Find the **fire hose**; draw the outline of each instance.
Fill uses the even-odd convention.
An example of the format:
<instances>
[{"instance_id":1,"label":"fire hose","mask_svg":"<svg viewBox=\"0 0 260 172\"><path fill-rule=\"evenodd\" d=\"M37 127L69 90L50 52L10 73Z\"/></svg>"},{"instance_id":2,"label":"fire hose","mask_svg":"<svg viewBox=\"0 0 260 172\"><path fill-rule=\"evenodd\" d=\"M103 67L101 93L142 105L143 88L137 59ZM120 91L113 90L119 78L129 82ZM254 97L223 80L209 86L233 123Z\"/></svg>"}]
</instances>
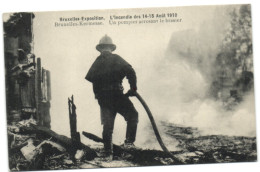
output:
<instances>
[{"instance_id":1,"label":"fire hose","mask_svg":"<svg viewBox=\"0 0 260 172\"><path fill-rule=\"evenodd\" d=\"M142 97L135 91L134 93L133 91L133 94L140 102L146 111L150 120L153 130L158 141L163 151L168 154L170 158L172 158L175 162L179 163L183 163L183 162L173 155L167 148L163 142L159 132L156 124L152 114L148 106ZM126 92L126 96L129 96L130 95L129 91L127 94Z\"/></svg>"}]
</instances>

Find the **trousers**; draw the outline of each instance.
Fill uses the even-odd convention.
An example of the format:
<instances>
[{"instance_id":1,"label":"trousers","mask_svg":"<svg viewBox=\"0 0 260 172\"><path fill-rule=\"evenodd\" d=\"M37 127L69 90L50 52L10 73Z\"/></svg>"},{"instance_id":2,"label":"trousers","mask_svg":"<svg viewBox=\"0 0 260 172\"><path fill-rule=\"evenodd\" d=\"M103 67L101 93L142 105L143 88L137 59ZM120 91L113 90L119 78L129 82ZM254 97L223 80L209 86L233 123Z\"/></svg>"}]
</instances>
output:
<instances>
[{"instance_id":1,"label":"trousers","mask_svg":"<svg viewBox=\"0 0 260 172\"><path fill-rule=\"evenodd\" d=\"M105 92L101 94L99 94L98 98L98 102L100 106L101 112L101 122L103 126L103 131L102 135L104 143L104 148L107 153L113 153L112 134L113 136L114 123L117 112L118 113L123 116L125 120L127 123L126 136L125 143L132 143L135 141L136 137L137 128L138 120L138 113L130 99L121 92L113 91L109 91L111 92Z\"/></svg>"}]
</instances>

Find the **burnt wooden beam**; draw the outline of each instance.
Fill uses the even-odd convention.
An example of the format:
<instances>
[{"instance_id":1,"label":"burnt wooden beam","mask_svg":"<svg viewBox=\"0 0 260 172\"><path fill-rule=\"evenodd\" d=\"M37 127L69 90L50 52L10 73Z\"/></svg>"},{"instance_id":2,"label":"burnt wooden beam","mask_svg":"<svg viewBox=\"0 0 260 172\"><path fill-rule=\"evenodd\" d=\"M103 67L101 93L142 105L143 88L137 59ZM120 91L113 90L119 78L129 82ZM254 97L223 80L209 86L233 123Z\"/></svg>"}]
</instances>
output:
<instances>
[{"instance_id":1,"label":"burnt wooden beam","mask_svg":"<svg viewBox=\"0 0 260 172\"><path fill-rule=\"evenodd\" d=\"M71 138L76 141L79 142L80 142L79 132L77 132L77 121L76 106L74 103L74 99L73 94L71 98L72 99L68 99L69 111L70 124Z\"/></svg>"},{"instance_id":2,"label":"burnt wooden beam","mask_svg":"<svg viewBox=\"0 0 260 172\"><path fill-rule=\"evenodd\" d=\"M75 148L74 151L76 152L77 149L81 149L80 133L78 132L77 131L77 120L76 109L76 105L74 103L74 98L72 94L71 99L69 97L68 100L69 113L70 125L70 131L71 135L72 143Z\"/></svg>"},{"instance_id":3,"label":"burnt wooden beam","mask_svg":"<svg viewBox=\"0 0 260 172\"><path fill-rule=\"evenodd\" d=\"M41 138L46 140L51 138L51 140L61 145L66 148L66 149L74 158L74 152L76 148L75 147L73 143L72 139L69 138L63 135L60 135L46 127L34 125L29 126L31 127L21 127L20 129L20 133L25 134L36 134L37 136L37 138ZM80 143L80 147L85 151L85 156L86 160L92 160L97 156L96 152L86 145L82 143Z\"/></svg>"},{"instance_id":4,"label":"burnt wooden beam","mask_svg":"<svg viewBox=\"0 0 260 172\"><path fill-rule=\"evenodd\" d=\"M90 133L83 131L82 134L89 139L90 139L96 142L100 143L104 143L103 139L91 133ZM113 144L113 148L114 152L115 155L120 156L125 152L127 151L125 150L121 147L117 145Z\"/></svg>"}]
</instances>

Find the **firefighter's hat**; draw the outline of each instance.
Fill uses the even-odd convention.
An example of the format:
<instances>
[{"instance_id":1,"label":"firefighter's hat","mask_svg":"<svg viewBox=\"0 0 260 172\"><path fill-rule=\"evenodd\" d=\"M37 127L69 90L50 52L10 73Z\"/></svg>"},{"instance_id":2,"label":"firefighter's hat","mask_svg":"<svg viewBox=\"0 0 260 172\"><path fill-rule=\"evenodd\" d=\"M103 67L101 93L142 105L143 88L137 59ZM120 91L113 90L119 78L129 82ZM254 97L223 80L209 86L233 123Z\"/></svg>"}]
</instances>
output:
<instances>
[{"instance_id":1,"label":"firefighter's hat","mask_svg":"<svg viewBox=\"0 0 260 172\"><path fill-rule=\"evenodd\" d=\"M107 35L103 36L100 40L99 43L96 47L97 50L100 51L105 47L109 46L111 49L111 51L114 51L116 49L116 45L114 43L113 45L112 39L108 36Z\"/></svg>"}]
</instances>

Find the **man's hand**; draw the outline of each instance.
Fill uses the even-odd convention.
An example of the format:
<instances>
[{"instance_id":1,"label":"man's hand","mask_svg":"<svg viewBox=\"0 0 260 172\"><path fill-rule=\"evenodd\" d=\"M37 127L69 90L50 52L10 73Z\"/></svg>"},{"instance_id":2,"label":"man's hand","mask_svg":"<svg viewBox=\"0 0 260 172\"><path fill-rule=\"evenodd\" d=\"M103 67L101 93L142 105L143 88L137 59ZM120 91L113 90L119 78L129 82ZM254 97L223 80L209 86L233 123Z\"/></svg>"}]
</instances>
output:
<instances>
[{"instance_id":1,"label":"man's hand","mask_svg":"<svg viewBox=\"0 0 260 172\"><path fill-rule=\"evenodd\" d=\"M129 96L131 97L136 95L136 89L132 89L128 90L128 92L124 95Z\"/></svg>"}]
</instances>

